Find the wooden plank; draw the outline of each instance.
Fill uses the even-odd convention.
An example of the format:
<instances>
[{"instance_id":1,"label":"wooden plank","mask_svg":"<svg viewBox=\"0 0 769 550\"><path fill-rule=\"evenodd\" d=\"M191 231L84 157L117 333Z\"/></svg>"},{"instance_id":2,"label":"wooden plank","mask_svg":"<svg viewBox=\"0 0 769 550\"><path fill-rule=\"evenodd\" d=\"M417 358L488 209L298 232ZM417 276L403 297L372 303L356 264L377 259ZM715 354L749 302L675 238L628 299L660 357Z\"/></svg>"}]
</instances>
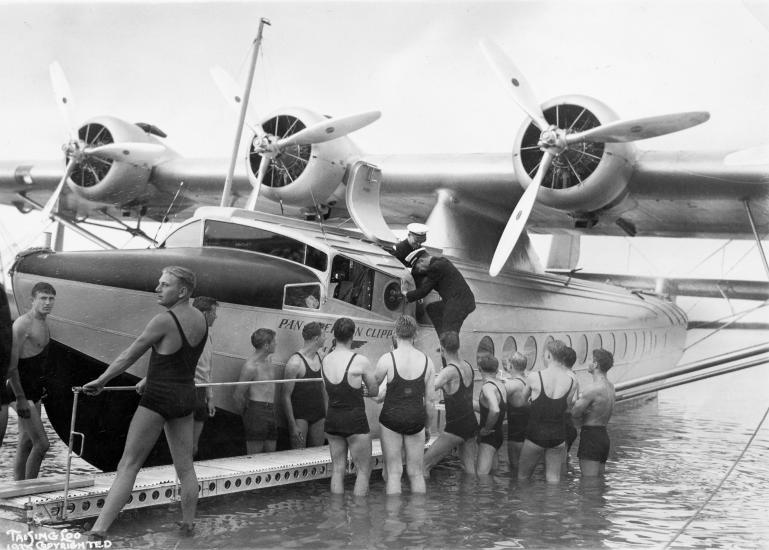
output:
<instances>
[{"instance_id":1,"label":"wooden plank","mask_svg":"<svg viewBox=\"0 0 769 550\"><path fill-rule=\"evenodd\" d=\"M17 481L7 482L0 484L0 498L12 498L22 496L59 491L63 491L65 485L65 481L64 477L55 477L53 478L41 478ZM71 489L93 486L94 482L93 478L88 478L79 477L75 478L70 478L69 487Z\"/></svg>"}]
</instances>

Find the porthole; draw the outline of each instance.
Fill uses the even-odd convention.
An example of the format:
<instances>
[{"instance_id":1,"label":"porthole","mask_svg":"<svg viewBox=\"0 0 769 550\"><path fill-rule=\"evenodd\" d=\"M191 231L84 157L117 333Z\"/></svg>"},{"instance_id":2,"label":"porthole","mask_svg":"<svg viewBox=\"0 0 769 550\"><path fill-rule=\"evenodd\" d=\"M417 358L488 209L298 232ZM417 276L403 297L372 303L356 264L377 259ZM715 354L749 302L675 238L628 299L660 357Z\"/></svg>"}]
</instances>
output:
<instances>
[{"instance_id":1,"label":"porthole","mask_svg":"<svg viewBox=\"0 0 769 550\"><path fill-rule=\"evenodd\" d=\"M543 345L542 349L542 353L543 365L544 363L544 356L547 350L548 345L556 339L551 335L548 335Z\"/></svg>"},{"instance_id":2,"label":"porthole","mask_svg":"<svg viewBox=\"0 0 769 550\"><path fill-rule=\"evenodd\" d=\"M638 341L638 337L637 332L633 331L629 333L629 340L628 357L631 359L635 358L637 353Z\"/></svg>"},{"instance_id":3,"label":"porthole","mask_svg":"<svg viewBox=\"0 0 769 550\"><path fill-rule=\"evenodd\" d=\"M596 333L593 338L592 345L592 350L599 349L603 348L603 342L600 333Z\"/></svg>"},{"instance_id":4,"label":"porthole","mask_svg":"<svg viewBox=\"0 0 769 550\"><path fill-rule=\"evenodd\" d=\"M648 339L646 331L642 331L641 334L641 340L640 345L641 355L646 354L647 350L647 343Z\"/></svg>"},{"instance_id":5,"label":"porthole","mask_svg":"<svg viewBox=\"0 0 769 550\"><path fill-rule=\"evenodd\" d=\"M527 370L533 369L536 364L537 354L537 344L535 338L532 336L530 336L526 339L523 350L523 354L526 356L527 362Z\"/></svg>"},{"instance_id":6,"label":"porthole","mask_svg":"<svg viewBox=\"0 0 769 550\"><path fill-rule=\"evenodd\" d=\"M577 361L584 364L587 358L588 348L588 342L586 334L582 334L577 337L577 346L575 350L577 354Z\"/></svg>"},{"instance_id":7,"label":"porthole","mask_svg":"<svg viewBox=\"0 0 769 550\"><path fill-rule=\"evenodd\" d=\"M622 332L618 342L618 347L615 354L615 359L619 359L623 358L627 352L628 344L628 335L626 332Z\"/></svg>"},{"instance_id":8,"label":"porthole","mask_svg":"<svg viewBox=\"0 0 769 550\"><path fill-rule=\"evenodd\" d=\"M492 340L489 336L484 336L479 343L476 356L476 366L482 358L491 356L495 355L495 349L494 344Z\"/></svg>"},{"instance_id":9,"label":"porthole","mask_svg":"<svg viewBox=\"0 0 769 550\"><path fill-rule=\"evenodd\" d=\"M400 283L393 281L386 286L384 290L383 301L387 309L391 311L394 311L401 307L404 297L401 291Z\"/></svg>"},{"instance_id":10,"label":"porthole","mask_svg":"<svg viewBox=\"0 0 769 550\"><path fill-rule=\"evenodd\" d=\"M614 355L616 347L616 338L614 332L610 333L605 343L605 349L611 353L613 355Z\"/></svg>"},{"instance_id":11,"label":"porthole","mask_svg":"<svg viewBox=\"0 0 769 550\"><path fill-rule=\"evenodd\" d=\"M573 347L572 344L572 340L570 336L571 335L565 334L563 335L561 335L560 339L569 347Z\"/></svg>"}]
</instances>

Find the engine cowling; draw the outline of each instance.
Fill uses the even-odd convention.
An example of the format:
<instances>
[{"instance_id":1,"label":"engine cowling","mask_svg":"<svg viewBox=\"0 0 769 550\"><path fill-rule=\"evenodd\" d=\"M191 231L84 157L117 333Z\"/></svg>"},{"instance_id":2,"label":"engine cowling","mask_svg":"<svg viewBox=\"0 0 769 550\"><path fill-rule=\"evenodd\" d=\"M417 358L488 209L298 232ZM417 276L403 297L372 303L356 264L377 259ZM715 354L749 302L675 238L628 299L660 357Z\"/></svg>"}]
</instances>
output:
<instances>
[{"instance_id":1,"label":"engine cowling","mask_svg":"<svg viewBox=\"0 0 769 550\"><path fill-rule=\"evenodd\" d=\"M635 157L635 147L628 143L598 143L582 142L571 146L561 154L554 157L551 167L545 175L536 200L547 206L570 213L576 218L590 217L617 204L626 195ZM618 120L618 116L608 107L594 98L576 95L556 97L541 105L544 115L548 122L571 133L582 131ZM529 120L520 130L516 139L513 154L514 169L518 180L526 189L531 183L543 154L537 145L541 131Z\"/></svg>"},{"instance_id":2,"label":"engine cowling","mask_svg":"<svg viewBox=\"0 0 769 550\"><path fill-rule=\"evenodd\" d=\"M69 189L78 196L93 202L109 204L118 207L125 207L138 203L146 194L153 163L138 164L101 158L94 155L87 155L76 163L68 181ZM99 116L86 121L78 130L78 137L83 148L95 147L115 143L138 142L159 143L159 141L135 124L111 116ZM158 157L157 161L161 161L171 154L169 152Z\"/></svg>"},{"instance_id":3,"label":"engine cowling","mask_svg":"<svg viewBox=\"0 0 769 550\"><path fill-rule=\"evenodd\" d=\"M246 167L249 179L252 185L256 185L258 172L262 162L271 162L261 183L260 194L287 205L299 207L333 206L336 198L333 194L343 182L349 159L360 155L359 151L348 137L341 137L330 141L308 145L290 145L270 161L257 152L253 138L247 154ZM288 108L267 117L260 125L269 136L279 139L292 135L307 127L322 121L328 118L303 108Z\"/></svg>"}]
</instances>

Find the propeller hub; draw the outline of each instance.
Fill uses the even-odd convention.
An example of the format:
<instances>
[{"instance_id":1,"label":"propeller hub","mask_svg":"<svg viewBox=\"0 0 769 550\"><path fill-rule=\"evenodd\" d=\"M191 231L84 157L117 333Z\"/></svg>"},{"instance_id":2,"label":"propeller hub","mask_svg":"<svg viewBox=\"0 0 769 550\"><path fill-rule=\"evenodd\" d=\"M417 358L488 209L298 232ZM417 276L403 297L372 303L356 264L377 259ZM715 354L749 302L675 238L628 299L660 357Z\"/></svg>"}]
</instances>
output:
<instances>
[{"instance_id":1,"label":"propeller hub","mask_svg":"<svg viewBox=\"0 0 769 550\"><path fill-rule=\"evenodd\" d=\"M568 147L566 140L566 130L559 128L555 125L550 125L548 128L541 132L538 142L538 147L544 152L549 152L552 156L557 156L564 152Z\"/></svg>"}]
</instances>

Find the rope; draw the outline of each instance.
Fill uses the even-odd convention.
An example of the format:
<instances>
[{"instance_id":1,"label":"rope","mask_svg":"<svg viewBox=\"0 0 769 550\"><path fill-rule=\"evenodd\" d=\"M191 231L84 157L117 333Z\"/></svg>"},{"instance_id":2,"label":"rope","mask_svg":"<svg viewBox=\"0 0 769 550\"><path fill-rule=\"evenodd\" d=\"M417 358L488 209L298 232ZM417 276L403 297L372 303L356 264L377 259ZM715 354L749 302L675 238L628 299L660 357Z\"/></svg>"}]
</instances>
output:
<instances>
[{"instance_id":1,"label":"rope","mask_svg":"<svg viewBox=\"0 0 769 550\"><path fill-rule=\"evenodd\" d=\"M715 495L721 488L725 482L742 458L752 443L763 424L769 414L769 406L764 413L762 418L758 425L740 454L733 463L725 475L705 501L699 508L676 533L673 537L663 548L664 550L670 547L704 509Z\"/></svg>"},{"instance_id":2,"label":"rope","mask_svg":"<svg viewBox=\"0 0 769 550\"><path fill-rule=\"evenodd\" d=\"M256 384L281 383L287 383L322 382L322 378L312 378L308 379L288 379L266 380L245 381L231 382L217 382L197 384L194 386L197 388L225 386L249 385ZM133 386L108 386L103 388L102 391L135 391L137 386ZM84 386L74 386L71 391L80 392L84 390Z\"/></svg>"}]
</instances>

